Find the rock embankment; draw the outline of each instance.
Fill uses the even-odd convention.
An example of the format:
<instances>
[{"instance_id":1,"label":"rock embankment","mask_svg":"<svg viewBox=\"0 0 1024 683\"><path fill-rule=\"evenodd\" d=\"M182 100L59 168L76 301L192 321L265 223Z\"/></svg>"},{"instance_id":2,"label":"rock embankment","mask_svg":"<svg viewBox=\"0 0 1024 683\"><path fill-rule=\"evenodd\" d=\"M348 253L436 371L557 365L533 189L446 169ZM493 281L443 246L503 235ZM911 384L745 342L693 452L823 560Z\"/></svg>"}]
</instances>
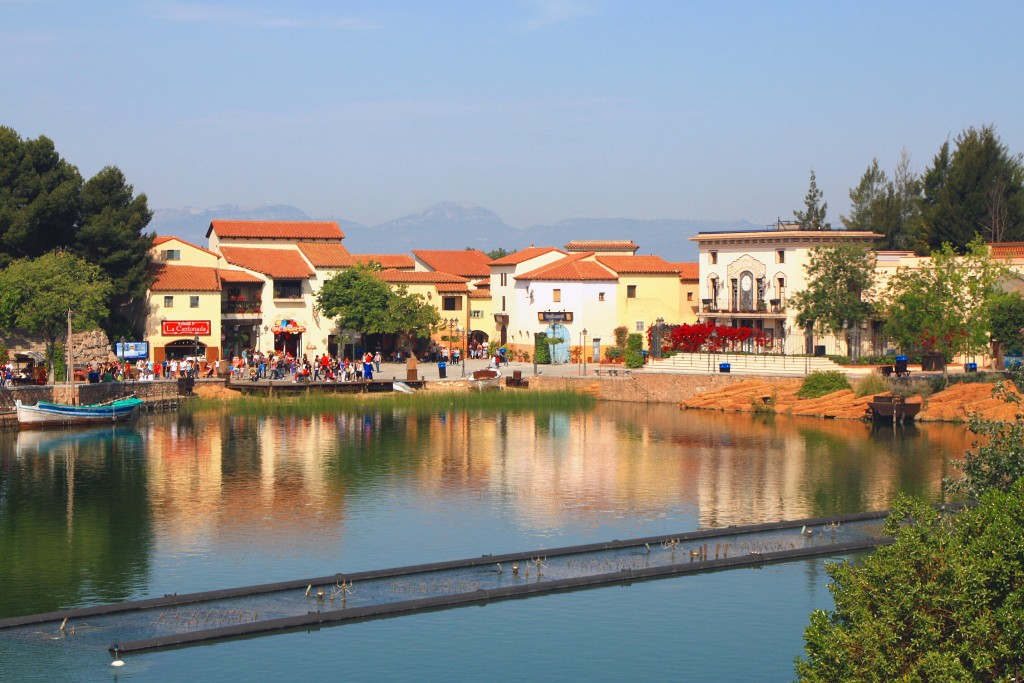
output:
<instances>
[{"instance_id":1,"label":"rock embankment","mask_svg":"<svg viewBox=\"0 0 1024 683\"><path fill-rule=\"evenodd\" d=\"M851 390L838 391L816 399L803 399L796 396L800 386L799 380L789 383L750 380L700 394L681 403L681 408L713 410L732 412L770 412L790 415L845 419L863 419L873 396L856 397ZM906 401L924 403L917 419L921 421L967 421L969 413L980 413L985 419L1004 420L1015 420L1016 407L992 396L993 384L972 384L957 384L924 399L920 396L910 396Z\"/></svg>"}]
</instances>

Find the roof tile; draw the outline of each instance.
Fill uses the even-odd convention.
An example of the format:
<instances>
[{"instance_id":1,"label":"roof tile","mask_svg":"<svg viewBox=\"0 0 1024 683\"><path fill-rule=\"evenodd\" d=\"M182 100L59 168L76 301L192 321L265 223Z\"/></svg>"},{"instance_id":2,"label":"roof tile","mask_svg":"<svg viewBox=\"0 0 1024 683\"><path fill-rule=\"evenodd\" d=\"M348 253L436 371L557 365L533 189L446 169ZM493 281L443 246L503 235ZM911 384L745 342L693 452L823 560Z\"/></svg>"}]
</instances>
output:
<instances>
[{"instance_id":1,"label":"roof tile","mask_svg":"<svg viewBox=\"0 0 1024 683\"><path fill-rule=\"evenodd\" d=\"M468 280L459 276L444 272L430 271L426 272L420 271L407 271L392 269L378 271L377 274L381 279L391 283L424 283L428 284L437 283L466 283Z\"/></svg>"},{"instance_id":2,"label":"roof tile","mask_svg":"<svg viewBox=\"0 0 1024 683\"><path fill-rule=\"evenodd\" d=\"M593 252L584 252L582 253L574 254L555 262L516 277L516 280L575 281L613 281L618 279L617 275L596 261L583 259L593 256Z\"/></svg>"},{"instance_id":3,"label":"roof tile","mask_svg":"<svg viewBox=\"0 0 1024 683\"><path fill-rule=\"evenodd\" d=\"M415 263L411 256L404 254L352 254L352 258L358 263L363 265L367 265L372 262L379 263L383 269L414 269Z\"/></svg>"},{"instance_id":4,"label":"roof tile","mask_svg":"<svg viewBox=\"0 0 1024 683\"><path fill-rule=\"evenodd\" d=\"M215 231L219 238L245 238L298 240L319 239L344 239L344 235L337 222L295 221L255 221L233 220L212 220L205 236L209 237Z\"/></svg>"},{"instance_id":5,"label":"roof tile","mask_svg":"<svg viewBox=\"0 0 1024 683\"><path fill-rule=\"evenodd\" d=\"M566 253L553 247L534 247L532 246L507 255L497 260L490 261L490 265L516 265L545 254L552 252L556 252L564 255Z\"/></svg>"},{"instance_id":6,"label":"roof tile","mask_svg":"<svg viewBox=\"0 0 1024 683\"><path fill-rule=\"evenodd\" d=\"M346 248L341 243L321 243L299 242L297 246L309 262L316 268L343 268L353 266L356 262Z\"/></svg>"},{"instance_id":7,"label":"roof tile","mask_svg":"<svg viewBox=\"0 0 1024 683\"><path fill-rule=\"evenodd\" d=\"M199 266L171 265L161 262L155 262L150 264L150 271L154 278L153 282L150 287L150 291L220 291L221 287L216 268Z\"/></svg>"},{"instance_id":8,"label":"roof tile","mask_svg":"<svg viewBox=\"0 0 1024 683\"><path fill-rule=\"evenodd\" d=\"M411 253L435 271L450 273L470 278L486 277L490 275L489 260L486 254L478 250L466 249L462 250L415 250Z\"/></svg>"},{"instance_id":9,"label":"roof tile","mask_svg":"<svg viewBox=\"0 0 1024 683\"><path fill-rule=\"evenodd\" d=\"M596 260L619 274L677 274L679 270L659 256L651 255L634 256L614 255L597 255Z\"/></svg>"},{"instance_id":10,"label":"roof tile","mask_svg":"<svg viewBox=\"0 0 1024 683\"><path fill-rule=\"evenodd\" d=\"M640 246L630 240L583 240L581 241L571 241L565 245L566 251L573 252L589 251L604 252L614 251L619 252L627 251L633 254Z\"/></svg>"},{"instance_id":11,"label":"roof tile","mask_svg":"<svg viewBox=\"0 0 1024 683\"><path fill-rule=\"evenodd\" d=\"M228 263L239 267L258 272L273 278L288 278L303 279L311 277L315 274L297 250L290 249L257 248L249 247L221 246L220 250Z\"/></svg>"}]
</instances>

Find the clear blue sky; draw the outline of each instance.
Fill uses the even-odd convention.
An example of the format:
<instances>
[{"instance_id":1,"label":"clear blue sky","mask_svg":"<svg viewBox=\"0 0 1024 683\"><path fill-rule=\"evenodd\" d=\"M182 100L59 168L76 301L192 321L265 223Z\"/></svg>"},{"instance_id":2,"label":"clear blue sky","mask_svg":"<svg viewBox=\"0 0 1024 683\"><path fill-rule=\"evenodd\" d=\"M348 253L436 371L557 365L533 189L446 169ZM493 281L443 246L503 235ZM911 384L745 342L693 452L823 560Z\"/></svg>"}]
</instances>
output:
<instances>
[{"instance_id":1,"label":"clear blue sky","mask_svg":"<svg viewBox=\"0 0 1024 683\"><path fill-rule=\"evenodd\" d=\"M1024 96L1020 34L1024 21L1023 2L721 2L568 0L315 2L0 0L0 121L26 137L45 135L88 177L106 164L118 165L154 208L287 203L310 214L375 224L448 200L485 206L519 228L578 216L772 221L801 207L813 166L834 224L848 206L847 194L875 155L889 172L905 146L918 172L926 167L942 142L969 126L993 123L1012 152L1024 151Z\"/></svg>"}]
</instances>

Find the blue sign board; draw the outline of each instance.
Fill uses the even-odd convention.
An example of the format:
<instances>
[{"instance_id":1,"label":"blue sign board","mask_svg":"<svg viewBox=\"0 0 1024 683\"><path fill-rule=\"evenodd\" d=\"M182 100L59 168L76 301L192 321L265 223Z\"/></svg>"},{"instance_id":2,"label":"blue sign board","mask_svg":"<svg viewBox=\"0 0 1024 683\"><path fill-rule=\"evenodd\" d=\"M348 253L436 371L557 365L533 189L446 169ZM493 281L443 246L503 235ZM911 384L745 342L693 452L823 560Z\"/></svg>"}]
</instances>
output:
<instances>
[{"instance_id":1,"label":"blue sign board","mask_svg":"<svg viewBox=\"0 0 1024 683\"><path fill-rule=\"evenodd\" d=\"M149 355L149 341L142 341L140 342L126 342L122 345L121 341L116 343L115 355L120 358L127 360L131 360L148 359Z\"/></svg>"}]
</instances>

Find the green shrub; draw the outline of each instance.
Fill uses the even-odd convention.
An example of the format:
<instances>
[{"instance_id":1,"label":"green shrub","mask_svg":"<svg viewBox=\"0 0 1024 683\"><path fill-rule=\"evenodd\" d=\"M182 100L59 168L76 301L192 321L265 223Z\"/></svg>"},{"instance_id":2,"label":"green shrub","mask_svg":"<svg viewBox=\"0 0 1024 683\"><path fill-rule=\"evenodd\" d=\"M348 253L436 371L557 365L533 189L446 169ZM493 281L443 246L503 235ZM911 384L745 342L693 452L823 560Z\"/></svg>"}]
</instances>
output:
<instances>
[{"instance_id":1,"label":"green shrub","mask_svg":"<svg viewBox=\"0 0 1024 683\"><path fill-rule=\"evenodd\" d=\"M628 335L625 347L627 350L634 351L639 353L643 347L643 336L639 333L633 333Z\"/></svg>"},{"instance_id":2,"label":"green shrub","mask_svg":"<svg viewBox=\"0 0 1024 683\"><path fill-rule=\"evenodd\" d=\"M616 360L623 357L624 352L621 348L617 347L608 347L605 351L605 355L608 360Z\"/></svg>"},{"instance_id":3,"label":"green shrub","mask_svg":"<svg viewBox=\"0 0 1024 683\"><path fill-rule=\"evenodd\" d=\"M826 566L835 610L814 610L804 636L806 657L796 660L796 674L799 681L1010 681L1021 668L1021 606L1024 571L1020 530L1024 524L1024 490L1018 481L1008 492L990 491L976 508L964 510L953 516L943 515L925 502L899 496L883 529L896 540L853 562L845 561Z\"/></svg>"},{"instance_id":4,"label":"green shrub","mask_svg":"<svg viewBox=\"0 0 1024 683\"><path fill-rule=\"evenodd\" d=\"M534 353L535 362L538 364L551 364L551 356L550 347L547 341L546 333L537 333L536 338Z\"/></svg>"},{"instance_id":5,"label":"green shrub","mask_svg":"<svg viewBox=\"0 0 1024 683\"><path fill-rule=\"evenodd\" d=\"M891 391L890 381L879 374L872 373L863 377L857 381L854 391L857 397L862 397L870 395L881 394Z\"/></svg>"},{"instance_id":6,"label":"green shrub","mask_svg":"<svg viewBox=\"0 0 1024 683\"><path fill-rule=\"evenodd\" d=\"M5 365L9 360L9 353L7 347L0 343L0 365Z\"/></svg>"},{"instance_id":7,"label":"green shrub","mask_svg":"<svg viewBox=\"0 0 1024 683\"><path fill-rule=\"evenodd\" d=\"M796 395L801 398L817 398L834 392L851 388L851 387L844 373L836 371L814 371L806 377Z\"/></svg>"},{"instance_id":8,"label":"green shrub","mask_svg":"<svg viewBox=\"0 0 1024 683\"><path fill-rule=\"evenodd\" d=\"M638 351L631 349L627 349L625 352L625 358L624 365L629 368L641 368L644 364L644 356Z\"/></svg>"},{"instance_id":9,"label":"green shrub","mask_svg":"<svg viewBox=\"0 0 1024 683\"><path fill-rule=\"evenodd\" d=\"M849 356L832 354L825 357L837 364L842 365L851 365L852 362Z\"/></svg>"}]
</instances>

